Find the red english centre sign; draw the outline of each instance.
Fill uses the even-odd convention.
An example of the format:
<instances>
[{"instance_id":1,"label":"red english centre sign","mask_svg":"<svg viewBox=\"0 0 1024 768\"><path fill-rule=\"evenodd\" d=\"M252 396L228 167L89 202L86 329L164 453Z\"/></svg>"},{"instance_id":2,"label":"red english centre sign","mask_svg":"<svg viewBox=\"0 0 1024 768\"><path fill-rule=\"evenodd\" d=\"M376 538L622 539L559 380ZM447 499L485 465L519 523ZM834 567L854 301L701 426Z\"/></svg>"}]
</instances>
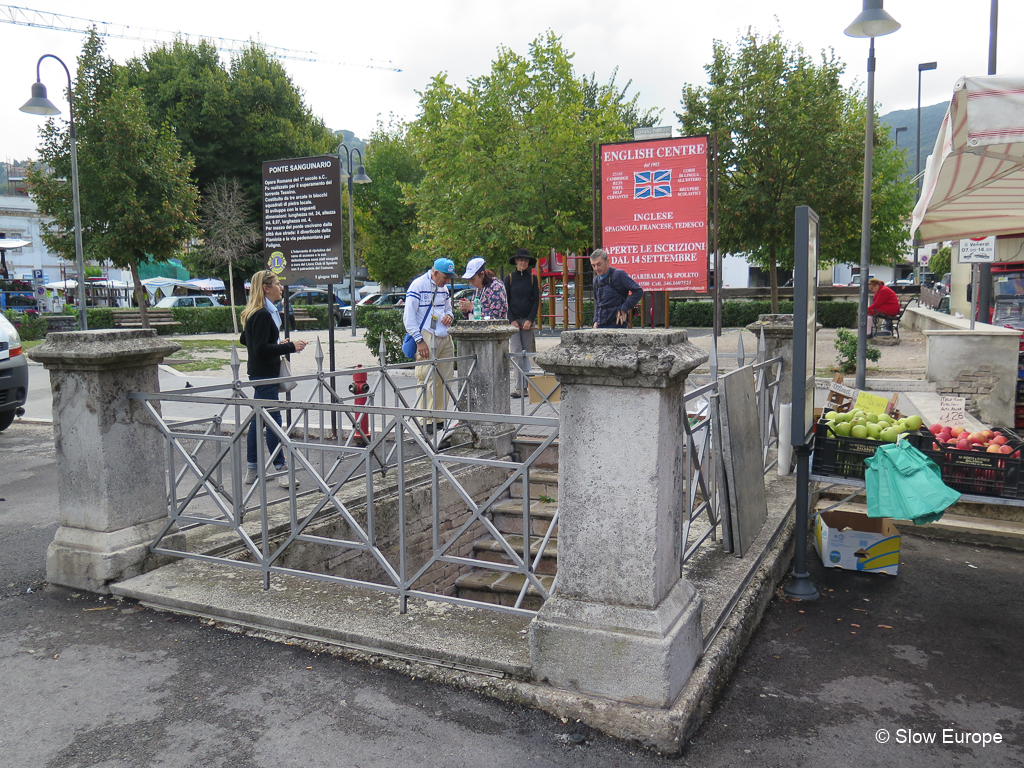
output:
<instances>
[{"instance_id":1,"label":"red english centre sign","mask_svg":"<svg viewBox=\"0 0 1024 768\"><path fill-rule=\"evenodd\" d=\"M658 291L690 290L705 292L708 286L707 211L707 136L605 144L601 146L602 243L612 265L625 271L645 290Z\"/></svg>"}]
</instances>

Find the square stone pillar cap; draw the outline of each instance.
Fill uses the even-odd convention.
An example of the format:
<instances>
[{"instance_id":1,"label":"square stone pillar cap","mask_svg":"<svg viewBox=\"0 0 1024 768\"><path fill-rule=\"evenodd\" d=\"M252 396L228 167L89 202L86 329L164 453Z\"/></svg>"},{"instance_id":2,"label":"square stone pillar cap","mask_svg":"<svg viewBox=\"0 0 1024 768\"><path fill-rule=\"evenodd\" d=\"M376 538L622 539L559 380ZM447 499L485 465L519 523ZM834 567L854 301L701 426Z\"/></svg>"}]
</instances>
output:
<instances>
[{"instance_id":1,"label":"square stone pillar cap","mask_svg":"<svg viewBox=\"0 0 1024 768\"><path fill-rule=\"evenodd\" d=\"M562 383L580 383L630 387L663 388L684 380L688 373L708 360L709 353L688 341L687 331L679 329L585 329L563 332L559 345L538 355L537 363L547 371L556 374Z\"/></svg>"},{"instance_id":2,"label":"square stone pillar cap","mask_svg":"<svg viewBox=\"0 0 1024 768\"><path fill-rule=\"evenodd\" d=\"M43 344L28 351L27 356L50 370L83 370L100 371L160 364L166 357L180 350L182 345L159 337L153 329L106 329L102 330L48 333Z\"/></svg>"},{"instance_id":3,"label":"square stone pillar cap","mask_svg":"<svg viewBox=\"0 0 1024 768\"><path fill-rule=\"evenodd\" d=\"M451 336L457 340L465 339L469 341L502 341L508 339L517 332L516 328L509 324L505 319L500 320L463 320L450 327L449 332Z\"/></svg>"}]
</instances>

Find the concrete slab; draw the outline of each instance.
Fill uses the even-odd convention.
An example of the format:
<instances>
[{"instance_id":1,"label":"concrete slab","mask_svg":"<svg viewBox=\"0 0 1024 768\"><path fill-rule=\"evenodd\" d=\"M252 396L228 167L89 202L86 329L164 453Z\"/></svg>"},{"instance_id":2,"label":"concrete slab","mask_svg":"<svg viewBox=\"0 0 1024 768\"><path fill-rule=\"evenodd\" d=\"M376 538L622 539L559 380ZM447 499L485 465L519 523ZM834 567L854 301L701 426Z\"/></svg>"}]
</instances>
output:
<instances>
[{"instance_id":1,"label":"concrete slab","mask_svg":"<svg viewBox=\"0 0 1024 768\"><path fill-rule=\"evenodd\" d=\"M935 392L907 392L904 397L900 397L902 402L904 398L910 402L915 410L922 418L927 426L939 421L939 404L940 396ZM973 432L989 428L968 412L965 416L964 427Z\"/></svg>"},{"instance_id":2,"label":"concrete slab","mask_svg":"<svg viewBox=\"0 0 1024 768\"><path fill-rule=\"evenodd\" d=\"M150 606L257 629L348 647L354 650L383 654L486 675L530 678L530 658L526 635L530 617L433 601L409 600L407 614L400 615L397 596L308 578L273 574L270 591L263 590L261 572L186 559L113 586L113 592Z\"/></svg>"}]
</instances>

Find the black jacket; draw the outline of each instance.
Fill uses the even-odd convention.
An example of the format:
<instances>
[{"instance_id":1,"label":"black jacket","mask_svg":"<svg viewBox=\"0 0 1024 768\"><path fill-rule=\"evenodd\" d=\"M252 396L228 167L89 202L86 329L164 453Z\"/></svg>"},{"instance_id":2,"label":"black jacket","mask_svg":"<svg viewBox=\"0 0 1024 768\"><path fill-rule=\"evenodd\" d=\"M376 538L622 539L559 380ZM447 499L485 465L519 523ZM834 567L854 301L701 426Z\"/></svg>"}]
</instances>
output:
<instances>
[{"instance_id":1,"label":"black jacket","mask_svg":"<svg viewBox=\"0 0 1024 768\"><path fill-rule=\"evenodd\" d=\"M504 281L508 300L508 318L509 322L529 320L536 324L540 300L540 293L539 282L534 274L530 271L525 272L515 269L506 276Z\"/></svg>"},{"instance_id":2,"label":"black jacket","mask_svg":"<svg viewBox=\"0 0 1024 768\"><path fill-rule=\"evenodd\" d=\"M295 345L290 341L279 343L279 330L270 313L266 308L262 308L249 317L240 336L240 342L245 345L248 351L247 372L250 379L259 378L277 378L280 374L280 355L295 353Z\"/></svg>"}]
</instances>

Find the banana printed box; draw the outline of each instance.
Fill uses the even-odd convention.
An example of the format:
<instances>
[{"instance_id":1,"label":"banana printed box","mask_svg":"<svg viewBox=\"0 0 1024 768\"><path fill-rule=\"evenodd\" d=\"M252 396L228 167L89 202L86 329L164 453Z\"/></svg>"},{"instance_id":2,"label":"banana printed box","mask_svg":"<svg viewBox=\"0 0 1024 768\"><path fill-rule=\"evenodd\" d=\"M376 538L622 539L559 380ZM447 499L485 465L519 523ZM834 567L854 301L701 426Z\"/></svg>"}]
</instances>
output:
<instances>
[{"instance_id":1,"label":"banana printed box","mask_svg":"<svg viewBox=\"0 0 1024 768\"><path fill-rule=\"evenodd\" d=\"M867 572L877 572L896 575L898 571L901 537L890 518L872 518L863 513L839 510L832 510L818 515L815 520L815 547L825 566Z\"/></svg>"}]
</instances>

